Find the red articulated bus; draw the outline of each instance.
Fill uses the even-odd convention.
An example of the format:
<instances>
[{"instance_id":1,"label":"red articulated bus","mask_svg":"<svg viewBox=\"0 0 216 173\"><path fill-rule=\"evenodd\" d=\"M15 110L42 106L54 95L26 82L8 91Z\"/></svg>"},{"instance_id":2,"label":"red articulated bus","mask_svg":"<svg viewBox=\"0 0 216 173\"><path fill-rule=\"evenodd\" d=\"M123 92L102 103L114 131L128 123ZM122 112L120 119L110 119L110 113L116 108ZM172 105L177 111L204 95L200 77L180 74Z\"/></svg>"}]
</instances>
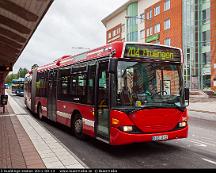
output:
<instances>
[{"instance_id":1,"label":"red articulated bus","mask_svg":"<svg viewBox=\"0 0 216 173\"><path fill-rule=\"evenodd\" d=\"M140 142L162 141L181 138L186 138L188 134L188 119L187 106L189 102L189 90L184 87L183 72L183 55L181 50L177 48L159 45L135 43L123 42L115 42L105 46L74 56L64 56L60 58L52 63L39 67L26 75L25 82L25 90L24 94L26 106L33 112L38 114L39 118L45 117L51 120L62 124L71 128L75 135L80 138L87 135L112 145L119 145Z\"/></svg>"}]
</instances>

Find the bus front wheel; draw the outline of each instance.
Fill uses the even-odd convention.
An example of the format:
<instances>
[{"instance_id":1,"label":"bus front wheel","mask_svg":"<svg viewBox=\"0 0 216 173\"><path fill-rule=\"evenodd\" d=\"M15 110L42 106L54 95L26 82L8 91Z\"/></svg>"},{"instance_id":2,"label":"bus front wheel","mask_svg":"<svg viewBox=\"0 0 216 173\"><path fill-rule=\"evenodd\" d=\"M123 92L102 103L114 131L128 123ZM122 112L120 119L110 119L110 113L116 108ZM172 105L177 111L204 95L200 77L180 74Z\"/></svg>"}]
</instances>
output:
<instances>
[{"instance_id":1,"label":"bus front wheel","mask_svg":"<svg viewBox=\"0 0 216 173\"><path fill-rule=\"evenodd\" d=\"M84 138L83 131L83 125L82 116L80 114L76 114L74 117L73 124L73 132L76 137L80 139L83 139Z\"/></svg>"}]
</instances>

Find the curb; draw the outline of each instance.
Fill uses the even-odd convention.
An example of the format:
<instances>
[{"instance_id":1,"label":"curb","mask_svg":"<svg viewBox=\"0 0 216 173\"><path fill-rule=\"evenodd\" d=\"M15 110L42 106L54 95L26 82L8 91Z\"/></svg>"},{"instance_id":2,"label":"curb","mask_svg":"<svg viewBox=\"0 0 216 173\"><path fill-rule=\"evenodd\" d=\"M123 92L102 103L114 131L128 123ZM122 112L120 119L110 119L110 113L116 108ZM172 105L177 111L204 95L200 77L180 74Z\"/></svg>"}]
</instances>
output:
<instances>
[{"instance_id":1,"label":"curb","mask_svg":"<svg viewBox=\"0 0 216 173\"><path fill-rule=\"evenodd\" d=\"M189 109L189 111L198 112L206 113L213 114L216 116L216 112L213 112L201 110Z\"/></svg>"}]
</instances>

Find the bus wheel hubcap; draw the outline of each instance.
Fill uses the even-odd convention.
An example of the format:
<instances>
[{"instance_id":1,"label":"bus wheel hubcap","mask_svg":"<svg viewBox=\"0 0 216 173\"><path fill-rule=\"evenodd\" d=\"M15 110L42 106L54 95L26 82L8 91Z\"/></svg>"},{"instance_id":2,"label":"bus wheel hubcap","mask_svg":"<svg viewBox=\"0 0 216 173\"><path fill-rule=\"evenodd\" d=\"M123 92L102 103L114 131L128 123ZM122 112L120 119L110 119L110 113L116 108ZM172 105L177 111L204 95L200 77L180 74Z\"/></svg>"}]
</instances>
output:
<instances>
[{"instance_id":1,"label":"bus wheel hubcap","mask_svg":"<svg viewBox=\"0 0 216 173\"><path fill-rule=\"evenodd\" d=\"M82 120L81 119L77 119L75 122L75 130L77 133L81 133L82 125Z\"/></svg>"}]
</instances>

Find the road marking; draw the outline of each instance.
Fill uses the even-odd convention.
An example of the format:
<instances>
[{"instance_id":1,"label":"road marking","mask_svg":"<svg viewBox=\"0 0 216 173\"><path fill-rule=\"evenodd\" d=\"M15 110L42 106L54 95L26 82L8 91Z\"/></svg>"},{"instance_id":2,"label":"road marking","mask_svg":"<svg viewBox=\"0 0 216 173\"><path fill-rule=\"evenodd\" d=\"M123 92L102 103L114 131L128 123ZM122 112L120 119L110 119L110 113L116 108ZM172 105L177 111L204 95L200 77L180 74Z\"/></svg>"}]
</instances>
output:
<instances>
[{"instance_id":1,"label":"road marking","mask_svg":"<svg viewBox=\"0 0 216 173\"><path fill-rule=\"evenodd\" d=\"M205 158L202 158L203 160L216 165L216 162Z\"/></svg>"},{"instance_id":2,"label":"road marking","mask_svg":"<svg viewBox=\"0 0 216 173\"><path fill-rule=\"evenodd\" d=\"M205 137L201 137L202 140L203 138L203 140L211 143L208 143L215 146L216 145L216 141L213 139Z\"/></svg>"},{"instance_id":3,"label":"road marking","mask_svg":"<svg viewBox=\"0 0 216 173\"><path fill-rule=\"evenodd\" d=\"M215 146L215 144L210 143L201 141L196 139L194 139L189 141L196 143L200 143L204 145L208 145Z\"/></svg>"},{"instance_id":4,"label":"road marking","mask_svg":"<svg viewBox=\"0 0 216 173\"><path fill-rule=\"evenodd\" d=\"M192 140L189 141L193 143L195 143L197 146L206 147L208 146L204 144L203 143Z\"/></svg>"}]
</instances>

